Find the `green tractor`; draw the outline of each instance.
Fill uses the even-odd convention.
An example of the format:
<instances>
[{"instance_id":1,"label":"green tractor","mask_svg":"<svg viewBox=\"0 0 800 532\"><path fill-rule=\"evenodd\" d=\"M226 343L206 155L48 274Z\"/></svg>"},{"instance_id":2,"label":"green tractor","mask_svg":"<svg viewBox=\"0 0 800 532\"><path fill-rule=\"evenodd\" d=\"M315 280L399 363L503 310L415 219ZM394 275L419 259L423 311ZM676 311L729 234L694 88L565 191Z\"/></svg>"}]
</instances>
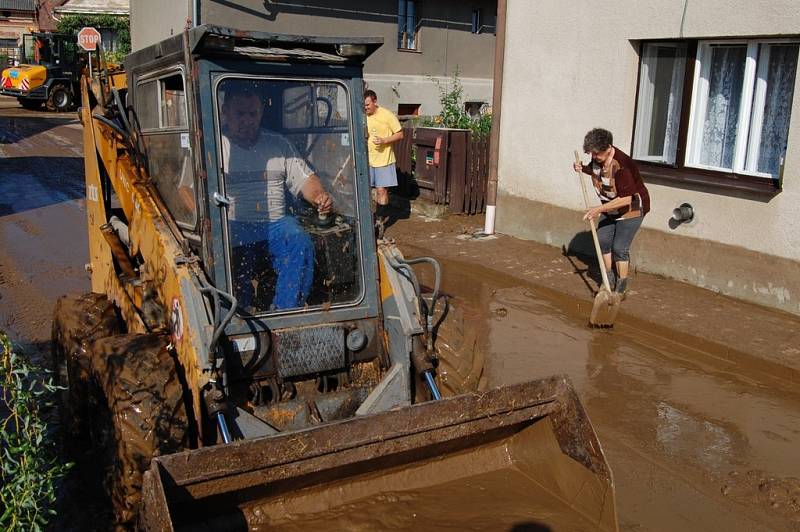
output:
<instances>
[{"instance_id":1,"label":"green tractor","mask_svg":"<svg viewBox=\"0 0 800 532\"><path fill-rule=\"evenodd\" d=\"M17 98L21 105L27 109L39 109L44 103L49 111L65 112L73 109L78 89L83 60L78 51L75 35L46 32L25 34L20 52L20 64L3 70L0 82L0 94Z\"/></svg>"}]
</instances>

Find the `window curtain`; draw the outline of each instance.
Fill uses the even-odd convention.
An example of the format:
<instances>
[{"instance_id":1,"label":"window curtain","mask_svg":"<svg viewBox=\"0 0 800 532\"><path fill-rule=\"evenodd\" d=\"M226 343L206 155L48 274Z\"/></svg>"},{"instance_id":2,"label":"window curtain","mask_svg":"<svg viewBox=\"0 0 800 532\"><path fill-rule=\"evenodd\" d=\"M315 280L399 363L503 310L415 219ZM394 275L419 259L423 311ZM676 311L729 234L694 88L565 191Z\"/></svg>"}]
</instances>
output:
<instances>
[{"instance_id":1,"label":"window curtain","mask_svg":"<svg viewBox=\"0 0 800 532\"><path fill-rule=\"evenodd\" d=\"M732 169L738 126L740 105L747 50L747 46L715 46L712 50L711 57L707 106L703 126L703 133L700 156L700 163L704 165Z\"/></svg>"},{"instance_id":2,"label":"window curtain","mask_svg":"<svg viewBox=\"0 0 800 532\"><path fill-rule=\"evenodd\" d=\"M675 164L680 122L680 116L682 104L682 92L684 76L684 57L685 49L679 48L679 53L676 57L673 67L670 87L666 126L665 131L665 143L663 152L665 161L670 164Z\"/></svg>"},{"instance_id":3,"label":"window curtain","mask_svg":"<svg viewBox=\"0 0 800 532\"><path fill-rule=\"evenodd\" d=\"M769 64L767 78L767 86L757 168L759 172L770 173L774 178L779 175L781 165L786 152L792 101L797 67L799 45L795 44L770 45Z\"/></svg>"}]
</instances>

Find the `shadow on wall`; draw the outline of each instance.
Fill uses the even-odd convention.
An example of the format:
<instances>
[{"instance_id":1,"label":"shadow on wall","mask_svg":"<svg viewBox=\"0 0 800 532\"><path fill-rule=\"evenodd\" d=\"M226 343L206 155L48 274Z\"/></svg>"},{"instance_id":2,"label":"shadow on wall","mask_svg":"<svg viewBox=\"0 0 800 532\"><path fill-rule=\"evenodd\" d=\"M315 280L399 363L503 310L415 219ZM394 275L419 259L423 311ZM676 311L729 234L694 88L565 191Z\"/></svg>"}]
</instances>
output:
<instances>
[{"instance_id":1,"label":"shadow on wall","mask_svg":"<svg viewBox=\"0 0 800 532\"><path fill-rule=\"evenodd\" d=\"M256 17L273 22L282 14L295 14L351 20L365 22L397 23L397 3L373 3L361 2L362 8L358 8L358 3L340 3L340 5L351 5L356 4L356 7L332 7L330 0L288 0L280 1L264 0L260 2L263 6L263 11L256 8L257 2L252 2L254 7L244 6L232 0L208 0L212 3L232 9L244 14ZM459 10L463 12L460 17L448 16L446 20L424 18L425 27L443 28L471 32L471 10ZM202 12L199 19L204 20Z\"/></svg>"}]
</instances>

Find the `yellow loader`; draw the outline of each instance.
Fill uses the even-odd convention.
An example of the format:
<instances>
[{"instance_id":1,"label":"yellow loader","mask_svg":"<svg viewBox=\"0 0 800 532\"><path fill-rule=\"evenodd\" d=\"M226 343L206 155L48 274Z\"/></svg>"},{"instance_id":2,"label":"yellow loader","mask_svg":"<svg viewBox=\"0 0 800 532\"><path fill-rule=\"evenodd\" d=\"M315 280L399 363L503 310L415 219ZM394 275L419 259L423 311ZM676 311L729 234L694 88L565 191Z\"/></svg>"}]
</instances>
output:
<instances>
[{"instance_id":1,"label":"yellow loader","mask_svg":"<svg viewBox=\"0 0 800 532\"><path fill-rule=\"evenodd\" d=\"M376 238L369 191L362 72L363 61L382 44L380 39L300 37L200 26L127 56L124 71L101 68L96 78L83 77L81 88L92 293L58 300L53 327L53 354L61 383L63 424L71 441L100 455L118 529L171 530L306 530L318 525L337 530L392 529L523 530L618 530L612 477L596 435L569 381L559 376L484 392L442 397L434 341L446 301L439 292L440 267L432 258L406 259L391 241ZM414 268L434 268L433 292L422 293Z\"/></svg>"},{"instance_id":2,"label":"yellow loader","mask_svg":"<svg viewBox=\"0 0 800 532\"><path fill-rule=\"evenodd\" d=\"M38 109L44 104L49 111L63 112L71 110L77 97L77 91L84 60L78 50L78 46L74 35L45 32L37 32L23 35L20 50L20 64L3 69L0 75L0 94L17 98L20 104L27 109Z\"/></svg>"}]
</instances>

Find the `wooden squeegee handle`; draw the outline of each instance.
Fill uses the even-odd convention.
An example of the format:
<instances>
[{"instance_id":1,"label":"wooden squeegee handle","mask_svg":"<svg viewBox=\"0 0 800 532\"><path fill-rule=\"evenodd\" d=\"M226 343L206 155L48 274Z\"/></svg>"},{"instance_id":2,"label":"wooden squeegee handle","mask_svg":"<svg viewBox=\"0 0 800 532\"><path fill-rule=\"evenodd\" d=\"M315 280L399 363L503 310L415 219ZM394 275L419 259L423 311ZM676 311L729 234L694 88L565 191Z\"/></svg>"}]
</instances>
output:
<instances>
[{"instance_id":1,"label":"wooden squeegee handle","mask_svg":"<svg viewBox=\"0 0 800 532\"><path fill-rule=\"evenodd\" d=\"M601 273L603 285L608 292L611 292L608 276L605 266L602 252L600 246L594 219L588 219L591 230L599 266ZM587 210L590 208L588 196L585 183L581 171L576 171L580 183L585 205ZM579 152L576 149L575 153L575 160L576 164L582 164Z\"/></svg>"}]
</instances>

